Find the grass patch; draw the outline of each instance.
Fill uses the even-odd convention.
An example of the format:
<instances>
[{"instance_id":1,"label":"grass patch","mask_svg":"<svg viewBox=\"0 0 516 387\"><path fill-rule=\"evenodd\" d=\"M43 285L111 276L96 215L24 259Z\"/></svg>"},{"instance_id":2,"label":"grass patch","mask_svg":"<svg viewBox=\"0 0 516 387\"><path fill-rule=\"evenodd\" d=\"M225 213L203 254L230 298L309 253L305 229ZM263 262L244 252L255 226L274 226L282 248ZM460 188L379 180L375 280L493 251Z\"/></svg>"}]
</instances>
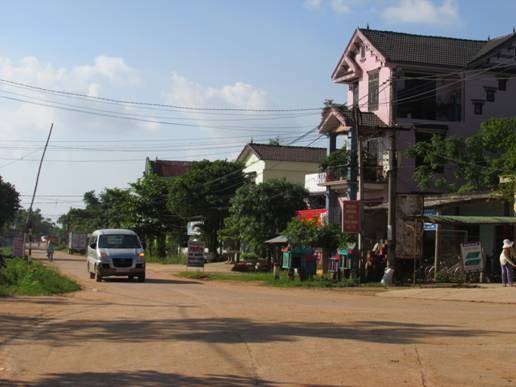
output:
<instances>
[{"instance_id":1,"label":"grass patch","mask_svg":"<svg viewBox=\"0 0 516 387\"><path fill-rule=\"evenodd\" d=\"M282 273L279 280L274 279L273 273L215 273L195 271L183 272L177 273L180 277L207 281L212 280L226 281L257 282L270 286L278 287L299 288L339 288L362 287L374 288L382 286L379 284L360 284L358 281L345 279L341 281L335 281L330 279L318 278L311 280L301 281L297 278L294 280L288 280L286 273Z\"/></svg>"},{"instance_id":2,"label":"grass patch","mask_svg":"<svg viewBox=\"0 0 516 387\"><path fill-rule=\"evenodd\" d=\"M40 295L46 295L70 292L80 290L80 286L74 281L69 278L62 275L52 268L43 265L35 261L29 264L23 258L7 259L5 267L0 269L0 295L29 295L33 296Z\"/></svg>"},{"instance_id":3,"label":"grass patch","mask_svg":"<svg viewBox=\"0 0 516 387\"><path fill-rule=\"evenodd\" d=\"M185 265L186 263L187 257L182 255L178 255L180 256L174 256L162 258L157 257L153 256L146 256L145 259L147 263L171 264L180 264Z\"/></svg>"}]
</instances>

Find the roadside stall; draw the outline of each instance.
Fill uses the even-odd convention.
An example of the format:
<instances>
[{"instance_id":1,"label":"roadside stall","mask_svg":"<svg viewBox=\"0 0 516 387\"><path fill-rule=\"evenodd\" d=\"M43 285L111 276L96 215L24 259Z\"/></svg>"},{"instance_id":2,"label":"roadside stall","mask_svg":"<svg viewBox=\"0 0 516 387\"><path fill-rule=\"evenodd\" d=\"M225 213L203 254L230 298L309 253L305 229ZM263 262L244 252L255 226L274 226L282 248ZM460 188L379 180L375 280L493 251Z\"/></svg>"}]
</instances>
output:
<instances>
[{"instance_id":1,"label":"roadside stall","mask_svg":"<svg viewBox=\"0 0 516 387\"><path fill-rule=\"evenodd\" d=\"M310 247L299 247L293 248L288 246L282 249L283 256L282 263L282 268L288 270L289 278L293 279L297 270L300 279L304 280L308 278L312 278L315 274L316 270L316 263L315 250Z\"/></svg>"}]
</instances>

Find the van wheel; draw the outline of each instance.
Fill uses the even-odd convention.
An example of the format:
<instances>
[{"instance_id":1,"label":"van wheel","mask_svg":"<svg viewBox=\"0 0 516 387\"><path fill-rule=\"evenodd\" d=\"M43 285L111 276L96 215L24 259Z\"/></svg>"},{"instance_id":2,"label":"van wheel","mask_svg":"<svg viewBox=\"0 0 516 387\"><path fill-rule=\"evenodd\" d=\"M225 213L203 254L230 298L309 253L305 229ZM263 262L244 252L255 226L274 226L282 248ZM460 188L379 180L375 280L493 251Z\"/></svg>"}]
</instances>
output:
<instances>
[{"instance_id":1,"label":"van wheel","mask_svg":"<svg viewBox=\"0 0 516 387\"><path fill-rule=\"evenodd\" d=\"M129 280L133 280L134 279L134 275L129 275L128 278Z\"/></svg>"},{"instance_id":2,"label":"van wheel","mask_svg":"<svg viewBox=\"0 0 516 387\"><path fill-rule=\"evenodd\" d=\"M94 275L94 277L96 281L97 282L101 282L102 280L102 275L99 274L97 270Z\"/></svg>"},{"instance_id":3,"label":"van wheel","mask_svg":"<svg viewBox=\"0 0 516 387\"><path fill-rule=\"evenodd\" d=\"M141 275L139 276L138 277L138 282L142 282L142 284L145 280L145 275Z\"/></svg>"}]
</instances>

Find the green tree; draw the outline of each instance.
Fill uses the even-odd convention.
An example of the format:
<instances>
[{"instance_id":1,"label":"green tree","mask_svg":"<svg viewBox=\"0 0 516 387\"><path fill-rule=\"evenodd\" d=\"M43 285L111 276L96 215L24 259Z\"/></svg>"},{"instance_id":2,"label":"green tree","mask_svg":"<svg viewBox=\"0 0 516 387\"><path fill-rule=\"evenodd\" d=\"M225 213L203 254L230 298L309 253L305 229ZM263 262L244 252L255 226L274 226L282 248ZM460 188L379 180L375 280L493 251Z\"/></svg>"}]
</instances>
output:
<instances>
[{"instance_id":1,"label":"green tree","mask_svg":"<svg viewBox=\"0 0 516 387\"><path fill-rule=\"evenodd\" d=\"M421 189L435 188L455 192L465 192L495 190L505 190L512 195L516 171L516 117L506 119L491 119L482 123L479 132L467 138L433 136L430 142L419 142L409 150L409 155L422 161L421 165L416 168L414 177ZM509 176L512 183L507 186L501 186L499 180L500 176ZM445 167L449 167L453 171L452 176L441 173Z\"/></svg>"},{"instance_id":2,"label":"green tree","mask_svg":"<svg viewBox=\"0 0 516 387\"><path fill-rule=\"evenodd\" d=\"M194 217L202 218L204 222L201 232L210 252L215 253L219 244L218 233L223 224L223 220L227 215L230 201L236 190L244 184L247 180L243 172L243 166L239 163L220 160L212 161L204 160L199 162L194 162L190 171L184 175L170 180L170 191L168 199L168 208L171 212L180 216L185 220Z\"/></svg>"},{"instance_id":3,"label":"green tree","mask_svg":"<svg viewBox=\"0 0 516 387\"><path fill-rule=\"evenodd\" d=\"M8 223L13 221L20 206L19 201L19 194L13 185L3 180L0 175L0 230Z\"/></svg>"},{"instance_id":4,"label":"green tree","mask_svg":"<svg viewBox=\"0 0 516 387\"><path fill-rule=\"evenodd\" d=\"M55 223L49 218L44 218L41 213L41 211L39 208L32 211L31 218L32 234L37 236L38 235L55 235L58 231ZM21 232L25 229L25 225L27 220L28 210L21 208L17 212L14 221L14 226L17 231Z\"/></svg>"},{"instance_id":5,"label":"green tree","mask_svg":"<svg viewBox=\"0 0 516 387\"><path fill-rule=\"evenodd\" d=\"M134 198L129 189L110 188L112 189L105 189L100 195L100 205L102 209L102 215L104 218L105 227L110 228L131 228L135 226L134 212Z\"/></svg>"},{"instance_id":6,"label":"green tree","mask_svg":"<svg viewBox=\"0 0 516 387\"><path fill-rule=\"evenodd\" d=\"M135 228L138 233L144 236L152 253L154 242L157 246L157 255L162 258L166 256L166 240L167 234L182 235L186 227L186 222L167 208L169 189L167 180L154 174L146 174L135 183L131 184L132 189L134 194L132 198L132 209L134 216Z\"/></svg>"},{"instance_id":7,"label":"green tree","mask_svg":"<svg viewBox=\"0 0 516 387\"><path fill-rule=\"evenodd\" d=\"M297 210L301 210L307 208L304 200L309 194L303 187L288 182L283 180L272 180L259 184L246 184L238 190L232 200L228 218L225 219L225 227L222 234L226 239L240 240L245 244L246 250L259 254L263 253L263 242L279 234L295 214Z\"/></svg>"}]
</instances>

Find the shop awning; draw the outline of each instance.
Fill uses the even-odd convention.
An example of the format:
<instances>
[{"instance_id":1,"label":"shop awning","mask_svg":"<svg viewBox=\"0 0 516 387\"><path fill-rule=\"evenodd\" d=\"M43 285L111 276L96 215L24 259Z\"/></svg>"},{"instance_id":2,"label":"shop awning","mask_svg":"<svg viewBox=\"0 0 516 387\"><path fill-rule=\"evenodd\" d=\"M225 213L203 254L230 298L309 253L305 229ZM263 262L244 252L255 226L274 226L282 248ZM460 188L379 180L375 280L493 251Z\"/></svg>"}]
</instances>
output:
<instances>
[{"instance_id":1,"label":"shop awning","mask_svg":"<svg viewBox=\"0 0 516 387\"><path fill-rule=\"evenodd\" d=\"M287 244L288 242L287 236L279 235L275 237L264 242L264 243L269 244Z\"/></svg>"},{"instance_id":2,"label":"shop awning","mask_svg":"<svg viewBox=\"0 0 516 387\"><path fill-rule=\"evenodd\" d=\"M421 216L413 217L417 220L422 221L426 223L443 224L492 224L496 225L505 224L516 224L516 217L488 216L463 216L441 215L424 215L426 216Z\"/></svg>"}]
</instances>

